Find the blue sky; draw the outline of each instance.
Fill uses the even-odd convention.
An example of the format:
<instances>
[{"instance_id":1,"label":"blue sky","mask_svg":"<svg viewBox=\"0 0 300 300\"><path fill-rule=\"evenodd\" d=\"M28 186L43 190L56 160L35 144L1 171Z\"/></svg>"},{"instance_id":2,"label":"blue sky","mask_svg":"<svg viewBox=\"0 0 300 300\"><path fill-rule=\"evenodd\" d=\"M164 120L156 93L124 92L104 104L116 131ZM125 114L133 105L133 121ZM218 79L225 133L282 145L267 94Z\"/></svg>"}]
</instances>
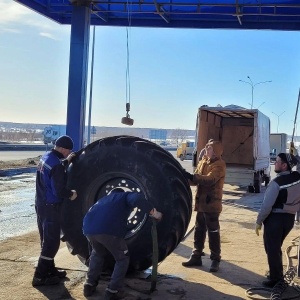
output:
<instances>
[{"instance_id":1,"label":"blue sky","mask_svg":"<svg viewBox=\"0 0 300 300\"><path fill-rule=\"evenodd\" d=\"M135 121L134 127L173 128L194 129L198 107L205 104L210 106L234 104L249 108L251 103L251 86L238 80L249 81L247 76L251 77L253 83L272 80L272 82L255 86L253 106L269 116L271 121L271 132L282 132L292 134L300 82L300 32L264 31L169 29L129 28L131 109L130 115ZM60 25L10 0L0 0L0 71L1 93L0 98L1 108L0 121L54 124L65 124L66 120L70 37L70 26ZM96 36L92 114L92 126L122 126L120 120L125 114L126 84L126 29L121 27L96 27Z\"/></svg>"}]
</instances>

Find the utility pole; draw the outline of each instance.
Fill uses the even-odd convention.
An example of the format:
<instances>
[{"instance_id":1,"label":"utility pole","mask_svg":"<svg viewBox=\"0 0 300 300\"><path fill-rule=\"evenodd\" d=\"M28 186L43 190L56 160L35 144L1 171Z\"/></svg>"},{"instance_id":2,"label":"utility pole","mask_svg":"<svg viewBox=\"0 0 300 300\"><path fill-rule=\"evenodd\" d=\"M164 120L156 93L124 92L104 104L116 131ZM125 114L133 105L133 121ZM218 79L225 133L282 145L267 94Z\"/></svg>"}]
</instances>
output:
<instances>
[{"instance_id":1,"label":"utility pole","mask_svg":"<svg viewBox=\"0 0 300 300\"><path fill-rule=\"evenodd\" d=\"M280 116L286 111L284 111L280 114L279 115L273 112L272 113L276 115L278 119L277 124L277 132L278 134L279 124L279 120Z\"/></svg>"}]
</instances>

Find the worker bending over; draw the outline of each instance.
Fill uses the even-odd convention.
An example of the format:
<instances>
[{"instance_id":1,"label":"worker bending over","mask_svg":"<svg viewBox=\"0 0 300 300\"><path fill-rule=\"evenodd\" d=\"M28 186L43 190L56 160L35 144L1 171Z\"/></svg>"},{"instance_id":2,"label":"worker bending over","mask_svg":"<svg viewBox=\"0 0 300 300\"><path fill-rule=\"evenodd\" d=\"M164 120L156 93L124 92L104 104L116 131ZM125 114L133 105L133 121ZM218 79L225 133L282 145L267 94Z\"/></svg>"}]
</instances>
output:
<instances>
[{"instance_id":1,"label":"worker bending over","mask_svg":"<svg viewBox=\"0 0 300 300\"><path fill-rule=\"evenodd\" d=\"M109 251L116 261L110 282L106 290L104 300L122 299L125 295L123 288L123 282L128 269L129 261L129 255L127 246L124 238L127 232L127 221L134 207L138 207L142 212L150 214L154 219L161 220L162 214L155 209L150 202L147 201L142 193L130 192L125 192L120 188L115 188L111 193L97 201L89 210L83 220L83 232L92 246L92 250L89 263L89 267L84 285L84 297L90 296L95 292L102 269L105 257Z\"/></svg>"}]
</instances>

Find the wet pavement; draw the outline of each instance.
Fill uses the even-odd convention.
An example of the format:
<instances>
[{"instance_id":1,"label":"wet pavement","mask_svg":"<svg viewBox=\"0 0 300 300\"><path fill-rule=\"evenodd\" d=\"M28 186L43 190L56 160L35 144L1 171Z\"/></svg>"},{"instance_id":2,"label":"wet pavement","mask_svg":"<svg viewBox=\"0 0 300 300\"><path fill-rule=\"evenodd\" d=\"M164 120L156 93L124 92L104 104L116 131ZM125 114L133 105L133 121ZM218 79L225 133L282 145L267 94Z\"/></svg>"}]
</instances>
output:
<instances>
[{"instance_id":1,"label":"wet pavement","mask_svg":"<svg viewBox=\"0 0 300 300\"><path fill-rule=\"evenodd\" d=\"M35 174L31 173L23 173L25 174L5 177L0 177L0 240L3 240L9 237L26 233L30 231L36 230L36 219L34 207L35 181Z\"/></svg>"}]
</instances>

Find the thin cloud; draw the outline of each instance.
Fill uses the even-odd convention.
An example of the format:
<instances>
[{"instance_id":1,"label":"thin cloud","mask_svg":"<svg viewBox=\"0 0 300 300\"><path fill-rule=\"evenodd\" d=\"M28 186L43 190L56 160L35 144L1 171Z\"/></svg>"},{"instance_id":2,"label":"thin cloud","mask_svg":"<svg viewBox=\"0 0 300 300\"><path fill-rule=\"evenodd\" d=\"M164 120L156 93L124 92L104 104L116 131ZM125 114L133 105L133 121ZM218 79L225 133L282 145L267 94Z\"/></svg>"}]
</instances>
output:
<instances>
[{"instance_id":1,"label":"thin cloud","mask_svg":"<svg viewBox=\"0 0 300 300\"><path fill-rule=\"evenodd\" d=\"M42 32L40 32L40 35L47 38L54 40L58 40L55 36L50 33Z\"/></svg>"},{"instance_id":2,"label":"thin cloud","mask_svg":"<svg viewBox=\"0 0 300 300\"><path fill-rule=\"evenodd\" d=\"M21 31L17 29L13 28L3 27L2 29L0 26L0 32L4 32L15 33L20 33Z\"/></svg>"},{"instance_id":3,"label":"thin cloud","mask_svg":"<svg viewBox=\"0 0 300 300\"><path fill-rule=\"evenodd\" d=\"M33 12L31 17L30 20L26 20L26 24L30 26L45 30L56 30L62 27L61 26L61 25L45 17L40 15L37 13Z\"/></svg>"},{"instance_id":4,"label":"thin cloud","mask_svg":"<svg viewBox=\"0 0 300 300\"><path fill-rule=\"evenodd\" d=\"M0 32L4 32L19 33L23 30L25 26L29 26L33 28L37 28L41 36L47 37L56 40L58 40L53 33L44 33L47 32L60 32L60 34L67 31L68 26L63 26L56 23L20 4L11 0L0 0Z\"/></svg>"},{"instance_id":5,"label":"thin cloud","mask_svg":"<svg viewBox=\"0 0 300 300\"><path fill-rule=\"evenodd\" d=\"M12 0L0 0L0 24L19 23L19 21L23 19L31 13L28 9L21 5L11 1Z\"/></svg>"}]
</instances>

